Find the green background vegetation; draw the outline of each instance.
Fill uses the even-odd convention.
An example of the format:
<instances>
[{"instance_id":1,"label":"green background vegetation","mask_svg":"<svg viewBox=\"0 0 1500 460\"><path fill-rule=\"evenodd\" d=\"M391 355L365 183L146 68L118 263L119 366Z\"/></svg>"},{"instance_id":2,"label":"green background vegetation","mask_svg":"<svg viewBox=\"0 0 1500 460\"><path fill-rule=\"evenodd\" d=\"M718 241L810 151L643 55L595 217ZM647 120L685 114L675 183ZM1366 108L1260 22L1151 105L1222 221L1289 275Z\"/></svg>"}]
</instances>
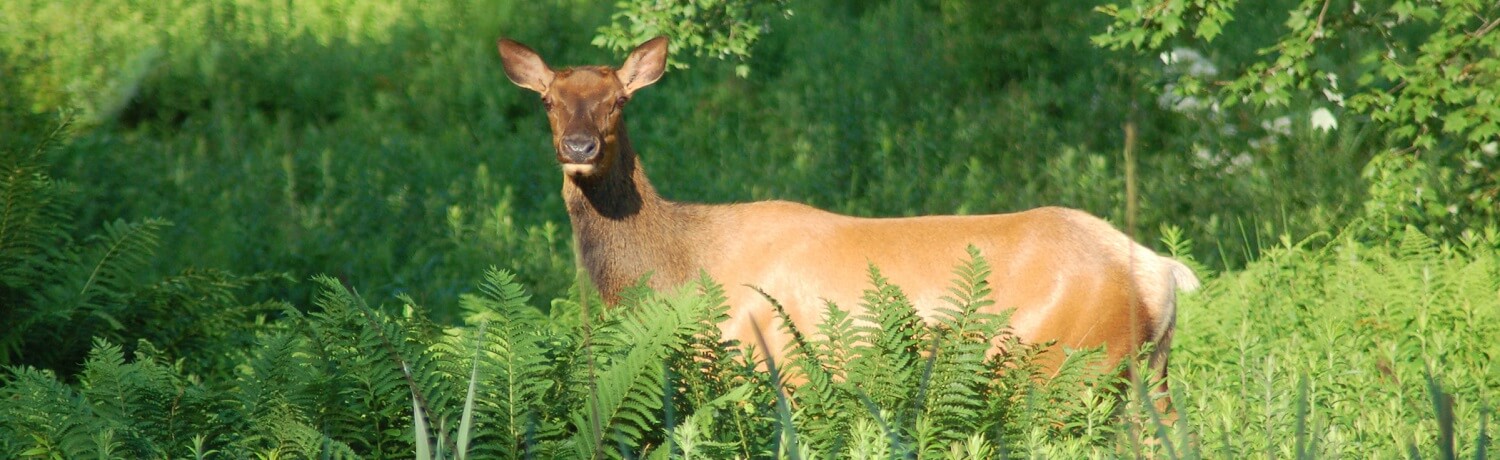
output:
<instances>
[{"instance_id":1,"label":"green background vegetation","mask_svg":"<svg viewBox=\"0 0 1500 460\"><path fill-rule=\"evenodd\" d=\"M626 119L653 182L669 198L700 203L787 199L863 216L1009 212L1048 204L1082 208L1126 227L1142 242L1192 260L1209 283L1184 299L1172 366L1186 424L1168 435L1177 455L1368 456L1493 453L1481 431L1500 384L1500 269L1495 248L1496 134L1497 6L1471 1L1445 11L1420 2L1309 2L1174 2L1111 6L1089 1L673 2L508 1L11 1L0 7L0 318L0 365L0 451L12 456L188 456L213 450L229 458L333 452L381 458L413 453L411 392L393 357L415 362L413 386L453 423L478 339L482 382L506 382L532 399L480 397L475 451L502 454L660 455L667 440L711 456L786 454L788 431L766 376L728 364L679 380L682 391L664 395L662 364L724 354L701 338L716 311L712 295L655 295L582 325L568 224L540 102L505 79L493 44L502 34L530 45L555 66L617 62L643 36L670 31L677 67L631 102ZM925 457L956 452L1128 455L1144 424L1112 417L1111 386L1036 385L1016 376L977 381L941 377L993 363L936 360L931 377L912 372L859 393L836 383L792 395L800 412L789 417L807 453L880 456L909 449ZM901 302L877 295L870 304L892 312L884 349L863 350L847 377L860 381L920 362L928 344L960 339L948 331L900 323ZM918 411L933 377L980 397L983 407L938 404ZM1135 201L1127 204L1124 126L1135 125ZM1194 73L1191 58L1161 59L1176 47L1194 48L1218 73ZM1338 129L1316 130L1309 121L1318 109L1332 111ZM591 406L614 397L623 416L601 419ZM1330 73L1348 96L1348 108L1327 94ZM587 384L596 369L609 380L596 392ZM788 371L816 373L816 364L794 363ZM1173 109L1189 96L1207 108ZM1364 22L1399 25L1384 35ZM506 414L531 417L525 430Z\"/></svg>"}]
</instances>

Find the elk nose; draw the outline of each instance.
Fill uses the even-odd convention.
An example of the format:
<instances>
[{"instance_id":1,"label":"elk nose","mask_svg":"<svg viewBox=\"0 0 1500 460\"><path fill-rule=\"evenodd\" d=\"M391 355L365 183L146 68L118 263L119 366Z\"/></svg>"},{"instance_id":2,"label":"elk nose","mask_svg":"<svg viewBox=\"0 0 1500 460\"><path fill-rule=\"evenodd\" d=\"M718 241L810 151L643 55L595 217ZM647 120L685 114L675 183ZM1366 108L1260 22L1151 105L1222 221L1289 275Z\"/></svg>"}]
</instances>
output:
<instances>
[{"instance_id":1,"label":"elk nose","mask_svg":"<svg viewBox=\"0 0 1500 460\"><path fill-rule=\"evenodd\" d=\"M594 137L585 135L570 135L563 138L564 156L567 161L573 163L583 163L591 161L598 152L598 142Z\"/></svg>"}]
</instances>

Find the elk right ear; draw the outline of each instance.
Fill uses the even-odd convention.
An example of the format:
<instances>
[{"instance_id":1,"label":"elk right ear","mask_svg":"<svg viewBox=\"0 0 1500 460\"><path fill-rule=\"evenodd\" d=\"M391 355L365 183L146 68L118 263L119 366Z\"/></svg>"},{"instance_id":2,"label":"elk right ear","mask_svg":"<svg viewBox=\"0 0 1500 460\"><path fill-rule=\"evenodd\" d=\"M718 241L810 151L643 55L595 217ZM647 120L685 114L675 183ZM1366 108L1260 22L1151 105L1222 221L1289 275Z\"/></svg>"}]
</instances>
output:
<instances>
[{"instance_id":1,"label":"elk right ear","mask_svg":"<svg viewBox=\"0 0 1500 460\"><path fill-rule=\"evenodd\" d=\"M640 45L629 55L624 63L617 72L617 76L624 87L626 94L632 94L636 91L657 81L663 74L665 70L668 51L668 38L664 36L658 36Z\"/></svg>"},{"instance_id":2,"label":"elk right ear","mask_svg":"<svg viewBox=\"0 0 1500 460\"><path fill-rule=\"evenodd\" d=\"M543 94L554 77L553 72L534 51L522 44L509 39L501 38L498 42L498 47L502 60L505 72L510 80L517 85Z\"/></svg>"}]
</instances>

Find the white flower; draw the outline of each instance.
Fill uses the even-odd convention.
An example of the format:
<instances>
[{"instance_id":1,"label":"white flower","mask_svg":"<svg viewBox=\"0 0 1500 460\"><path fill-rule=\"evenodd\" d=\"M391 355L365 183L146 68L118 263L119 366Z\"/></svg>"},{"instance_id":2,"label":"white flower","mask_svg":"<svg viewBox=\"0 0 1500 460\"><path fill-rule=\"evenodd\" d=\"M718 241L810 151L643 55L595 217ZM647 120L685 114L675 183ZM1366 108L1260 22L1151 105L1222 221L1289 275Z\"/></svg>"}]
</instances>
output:
<instances>
[{"instance_id":1,"label":"white flower","mask_svg":"<svg viewBox=\"0 0 1500 460\"><path fill-rule=\"evenodd\" d=\"M1290 118L1286 116L1282 116L1270 121L1262 121L1261 126L1264 129L1268 132L1284 136L1289 136L1291 133L1291 122Z\"/></svg>"},{"instance_id":2,"label":"white flower","mask_svg":"<svg viewBox=\"0 0 1500 460\"><path fill-rule=\"evenodd\" d=\"M1230 159L1230 164L1236 169L1247 167L1253 162L1253 158L1247 153L1242 152Z\"/></svg>"},{"instance_id":3,"label":"white flower","mask_svg":"<svg viewBox=\"0 0 1500 460\"><path fill-rule=\"evenodd\" d=\"M1201 111L1206 108L1211 110L1216 113L1219 111L1217 103L1207 104L1204 101L1192 96L1183 96L1176 94L1176 88L1174 84L1169 83L1164 86L1161 94L1157 99L1159 107L1181 113L1188 113Z\"/></svg>"},{"instance_id":4,"label":"white flower","mask_svg":"<svg viewBox=\"0 0 1500 460\"><path fill-rule=\"evenodd\" d=\"M1218 71L1215 65L1199 52L1193 49L1179 47L1167 52L1160 53L1159 57L1165 65L1178 67L1177 70L1196 77L1211 77L1217 75Z\"/></svg>"},{"instance_id":5,"label":"white flower","mask_svg":"<svg viewBox=\"0 0 1500 460\"><path fill-rule=\"evenodd\" d=\"M1490 142L1481 146L1481 152L1488 156L1493 157L1500 153L1500 143L1494 142Z\"/></svg>"},{"instance_id":6,"label":"white flower","mask_svg":"<svg viewBox=\"0 0 1500 460\"><path fill-rule=\"evenodd\" d=\"M1339 106L1344 106L1344 100L1343 95L1332 90L1328 89L1323 89L1323 93L1325 97L1328 101L1332 102Z\"/></svg>"},{"instance_id":7,"label":"white flower","mask_svg":"<svg viewBox=\"0 0 1500 460\"><path fill-rule=\"evenodd\" d=\"M1195 146L1194 156L1201 162L1207 164L1216 163L1218 160L1218 156L1212 151L1201 146Z\"/></svg>"},{"instance_id":8,"label":"white flower","mask_svg":"<svg viewBox=\"0 0 1500 460\"><path fill-rule=\"evenodd\" d=\"M1312 112L1310 120L1313 128L1325 132L1337 129L1338 123L1336 119L1328 109L1319 107Z\"/></svg>"}]
</instances>

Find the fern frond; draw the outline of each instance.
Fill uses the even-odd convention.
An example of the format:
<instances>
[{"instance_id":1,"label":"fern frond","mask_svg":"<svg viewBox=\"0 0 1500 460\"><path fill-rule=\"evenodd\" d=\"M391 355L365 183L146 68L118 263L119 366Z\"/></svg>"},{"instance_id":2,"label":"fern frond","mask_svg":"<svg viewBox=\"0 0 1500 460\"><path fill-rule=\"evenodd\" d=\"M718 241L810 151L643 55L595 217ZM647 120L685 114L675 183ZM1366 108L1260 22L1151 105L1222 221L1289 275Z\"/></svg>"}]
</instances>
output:
<instances>
[{"instance_id":1,"label":"fern frond","mask_svg":"<svg viewBox=\"0 0 1500 460\"><path fill-rule=\"evenodd\" d=\"M50 274L55 273L65 257L61 250L71 245L70 231L74 225L70 211L76 201L76 194L68 184L50 177L45 159L50 146L60 138L66 127L66 121L29 152L8 148L0 152L0 300L15 301L19 299L5 299L7 289L20 290L44 282Z\"/></svg>"},{"instance_id":2,"label":"fern frond","mask_svg":"<svg viewBox=\"0 0 1500 460\"><path fill-rule=\"evenodd\" d=\"M423 368L413 369L413 364L426 364L412 359L420 355L407 339L406 330L368 307L362 298L343 286L338 280L323 275L314 279L324 287L315 303L322 310L308 315L311 328L319 337L315 341L325 347L321 353L329 359L340 361L342 367L333 389L338 396L339 407L323 411L319 420L322 430L336 439L345 439L358 451L409 450L411 439L399 430L409 425L409 412L406 408L411 394L424 391L412 375L428 375L430 369ZM374 430L370 425L370 420L375 420ZM423 400L423 407L432 407Z\"/></svg>"},{"instance_id":3,"label":"fern frond","mask_svg":"<svg viewBox=\"0 0 1500 460\"><path fill-rule=\"evenodd\" d=\"M532 298L519 283L514 274L506 270L490 267L485 273L484 281L479 285L479 295L468 295L460 298L460 307L465 311L464 318L466 324L475 325L486 322L495 323L506 321L520 321L533 325L542 323L541 312L526 304Z\"/></svg>"},{"instance_id":4,"label":"fern frond","mask_svg":"<svg viewBox=\"0 0 1500 460\"><path fill-rule=\"evenodd\" d=\"M1430 261L1439 253L1437 242L1413 226L1407 226L1400 236L1395 256L1405 260Z\"/></svg>"},{"instance_id":5,"label":"fern frond","mask_svg":"<svg viewBox=\"0 0 1500 460\"><path fill-rule=\"evenodd\" d=\"M632 316L621 324L621 330L632 345L623 357L601 370L597 382L597 389L591 397L598 408L598 418L594 420L592 410L575 410L571 417L578 431L573 440L577 454L584 458L597 458L603 455L618 456L615 445L640 445L637 441L649 434L658 420L656 412L662 408L664 394L663 367L669 354L683 350L689 338L701 332L701 323L690 320L699 317L705 306L702 297L680 294L668 297L652 296L639 300L644 308L635 309Z\"/></svg>"},{"instance_id":6,"label":"fern frond","mask_svg":"<svg viewBox=\"0 0 1500 460\"><path fill-rule=\"evenodd\" d=\"M994 340L1008 321L1008 316L982 313L983 309L994 304L988 279L992 270L977 248L971 245L967 249L969 258L954 269L956 278L943 299L953 307L939 310L933 348L928 360L931 371L925 380L926 398L917 400L917 435L927 449L923 455L939 455L945 446L963 440L964 433L971 433L981 429L984 405L982 396L993 382L992 373L985 367L985 360Z\"/></svg>"},{"instance_id":7,"label":"fern frond","mask_svg":"<svg viewBox=\"0 0 1500 460\"><path fill-rule=\"evenodd\" d=\"M57 379L51 372L28 367L6 368L4 378L0 383L0 416L0 437L5 439L4 443L16 448L16 452L25 452L29 455L51 458L67 458L75 455L91 453L93 442L92 435L108 426L97 418L91 416L86 401L71 388Z\"/></svg>"},{"instance_id":8,"label":"fern frond","mask_svg":"<svg viewBox=\"0 0 1500 460\"><path fill-rule=\"evenodd\" d=\"M73 303L80 305L90 305L95 303L95 299L101 297L117 301L122 298L132 280L148 263L159 245L158 231L171 224L164 220L150 218L137 222L127 222L122 220L106 223L102 234L90 238L96 245L85 259L93 264L77 293L72 295Z\"/></svg>"},{"instance_id":9,"label":"fern frond","mask_svg":"<svg viewBox=\"0 0 1500 460\"><path fill-rule=\"evenodd\" d=\"M338 371L318 373L307 360L308 348L298 335L287 333L273 333L261 339L258 348L246 365L246 369L237 384L240 389L240 406L245 407L246 423L273 416L274 411L296 407L331 408L337 401L332 399L319 399L313 389L328 382L319 382L324 379L337 380Z\"/></svg>"},{"instance_id":10,"label":"fern frond","mask_svg":"<svg viewBox=\"0 0 1500 460\"><path fill-rule=\"evenodd\" d=\"M157 231L166 225L165 221L149 219L140 222L127 223L122 221L106 224L105 233L88 238L91 244L80 254L73 248L59 249L60 253L52 267L57 273L47 273L48 282L27 288L26 292L10 293L0 287L0 301L13 302L17 307L0 313L0 318L16 325L0 333L0 353L8 362L13 355L27 354L28 362L50 365L57 368L76 369L79 359L88 351L88 341L65 340L47 328L67 328L69 337L92 337L98 335L119 339L126 326L120 316L129 312L128 302L136 286L135 277L145 268L157 245Z\"/></svg>"},{"instance_id":11,"label":"fern frond","mask_svg":"<svg viewBox=\"0 0 1500 460\"><path fill-rule=\"evenodd\" d=\"M840 378L845 378L849 362L854 359L854 354L860 336L853 318L849 311L842 309L836 304L830 301L825 303L824 310L818 328L820 339L813 342L815 353L831 372L835 373Z\"/></svg>"},{"instance_id":12,"label":"fern frond","mask_svg":"<svg viewBox=\"0 0 1500 460\"><path fill-rule=\"evenodd\" d=\"M721 454L714 457L734 456L751 457L754 451L749 441L770 437L772 427L764 423L760 413L743 410L723 410L719 407L725 404L724 395L740 395L732 401L742 407L764 408L769 412L773 397L767 373L756 371L753 358L742 351L741 344L725 340L718 325L729 319L729 308L723 288L703 271L697 281L688 289L697 291L704 307L693 320L700 332L690 337L684 350L669 355L668 368L674 370L670 390L677 394L668 407L678 413L691 414L685 422L691 424L705 412L717 413L716 423L709 424L694 432L688 442ZM682 426L674 422L665 427L674 433L667 439L677 444L676 430ZM693 446L673 446L675 450Z\"/></svg>"},{"instance_id":13,"label":"fern frond","mask_svg":"<svg viewBox=\"0 0 1500 460\"><path fill-rule=\"evenodd\" d=\"M222 431L225 427L210 415L228 410L200 385L189 381L176 369L158 361L159 352L154 345L144 340L137 343L133 359L127 360L122 347L97 338L80 378L81 394L88 402L93 414L110 426L109 442L95 443L100 447L130 452L129 456L144 457L166 456L194 434L206 431Z\"/></svg>"},{"instance_id":14,"label":"fern frond","mask_svg":"<svg viewBox=\"0 0 1500 460\"><path fill-rule=\"evenodd\" d=\"M787 357L789 362L778 363L782 370L783 381L791 378L791 370L801 371L808 380L827 382L831 380L825 367L820 361L806 336L795 325L782 304L776 299L758 287L751 287L769 303L780 322L780 330L792 339L783 355ZM769 356L774 355L771 350L765 350ZM774 382L778 385L784 385L786 382Z\"/></svg>"},{"instance_id":15,"label":"fern frond","mask_svg":"<svg viewBox=\"0 0 1500 460\"><path fill-rule=\"evenodd\" d=\"M873 287L864 291L862 303L865 312L859 318L863 323L855 328L859 338L847 372L848 381L856 381L878 407L889 410L906 406L915 391L918 381L916 370L923 359L921 353L927 334L925 323L916 313L915 307L902 291L881 274L875 266L871 265L868 273Z\"/></svg>"},{"instance_id":16,"label":"fern frond","mask_svg":"<svg viewBox=\"0 0 1500 460\"><path fill-rule=\"evenodd\" d=\"M289 307L287 303L275 300L259 301L245 301L246 294L257 288L289 280L287 275L280 273L260 273L245 275L214 269L188 269L132 291L128 307L131 311L121 317L129 336L149 340L164 353L171 356L195 356L192 360L185 361L185 372L207 378L232 375L234 366L244 362L253 348L257 334L268 331L273 324L260 319L275 316Z\"/></svg>"},{"instance_id":17,"label":"fern frond","mask_svg":"<svg viewBox=\"0 0 1500 460\"><path fill-rule=\"evenodd\" d=\"M527 302L529 297L510 272L491 268L486 274L478 295L464 296L461 300L468 321L490 321L486 327L488 332L480 344L478 373L485 383L476 394L481 430L474 434L476 456L518 458L525 456L528 445L535 442L532 435L545 415L546 395L553 382L546 375L551 371L544 346L545 317Z\"/></svg>"}]
</instances>

